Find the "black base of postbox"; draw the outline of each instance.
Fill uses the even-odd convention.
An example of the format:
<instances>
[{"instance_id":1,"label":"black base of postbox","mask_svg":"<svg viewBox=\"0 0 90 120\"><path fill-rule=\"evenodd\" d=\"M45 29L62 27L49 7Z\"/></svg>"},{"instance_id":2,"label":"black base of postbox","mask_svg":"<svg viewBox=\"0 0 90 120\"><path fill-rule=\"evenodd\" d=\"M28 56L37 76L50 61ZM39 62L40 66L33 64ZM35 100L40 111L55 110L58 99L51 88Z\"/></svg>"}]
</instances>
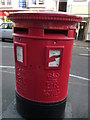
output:
<instances>
[{"instance_id":1,"label":"black base of postbox","mask_svg":"<svg viewBox=\"0 0 90 120\"><path fill-rule=\"evenodd\" d=\"M16 104L17 110L21 115L22 116L25 118L35 119L40 118L45 118L43 119L47 118L45 119L49 118L50 119L55 118L59 119L60 118L64 118L65 107L66 103L66 99L63 100L63 101L56 103L41 103L30 101L22 97L16 92Z\"/></svg>"}]
</instances>

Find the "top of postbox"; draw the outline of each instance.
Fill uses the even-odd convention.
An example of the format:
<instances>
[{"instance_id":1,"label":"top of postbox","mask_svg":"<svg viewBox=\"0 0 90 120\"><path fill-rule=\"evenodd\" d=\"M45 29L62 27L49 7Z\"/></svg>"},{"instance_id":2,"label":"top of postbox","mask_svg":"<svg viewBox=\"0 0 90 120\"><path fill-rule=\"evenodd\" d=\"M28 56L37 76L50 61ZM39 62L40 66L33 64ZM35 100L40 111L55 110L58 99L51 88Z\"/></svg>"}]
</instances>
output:
<instances>
[{"instance_id":1,"label":"top of postbox","mask_svg":"<svg viewBox=\"0 0 90 120\"><path fill-rule=\"evenodd\" d=\"M26 20L24 19L33 20L46 20L61 21L68 21L77 22L81 22L82 21L82 17L74 15L68 14L64 12L58 12L44 11L25 11L21 12L18 12L10 13L8 17L10 19L13 21L20 19Z\"/></svg>"}]
</instances>

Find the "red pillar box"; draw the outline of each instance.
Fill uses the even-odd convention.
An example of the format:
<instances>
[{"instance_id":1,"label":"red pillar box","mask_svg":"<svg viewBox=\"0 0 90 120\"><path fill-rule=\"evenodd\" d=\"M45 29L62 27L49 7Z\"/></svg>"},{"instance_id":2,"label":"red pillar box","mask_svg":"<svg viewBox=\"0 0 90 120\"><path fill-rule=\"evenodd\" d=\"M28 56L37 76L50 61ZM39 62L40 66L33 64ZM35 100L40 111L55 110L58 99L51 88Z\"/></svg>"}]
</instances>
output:
<instances>
[{"instance_id":1,"label":"red pillar box","mask_svg":"<svg viewBox=\"0 0 90 120\"><path fill-rule=\"evenodd\" d=\"M29 118L40 118L44 117L49 118L58 118L62 115L65 108L65 105L67 96L67 92L69 75L71 60L73 43L75 34L75 23L77 22L81 22L82 18L76 16L63 13L47 12L18 12L16 13L12 13L7 17L10 19L14 22L13 34L14 44L15 59L16 81L16 91L17 109L22 116Z\"/></svg>"}]
</instances>

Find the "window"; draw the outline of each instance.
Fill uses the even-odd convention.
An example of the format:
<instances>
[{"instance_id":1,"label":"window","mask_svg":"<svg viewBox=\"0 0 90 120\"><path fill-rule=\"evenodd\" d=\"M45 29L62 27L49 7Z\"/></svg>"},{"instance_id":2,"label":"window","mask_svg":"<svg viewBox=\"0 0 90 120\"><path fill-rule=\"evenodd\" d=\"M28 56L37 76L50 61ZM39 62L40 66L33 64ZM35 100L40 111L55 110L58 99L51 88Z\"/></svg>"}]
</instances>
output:
<instances>
[{"instance_id":1,"label":"window","mask_svg":"<svg viewBox=\"0 0 90 120\"><path fill-rule=\"evenodd\" d=\"M32 4L36 4L36 0L32 0Z\"/></svg>"},{"instance_id":2,"label":"window","mask_svg":"<svg viewBox=\"0 0 90 120\"><path fill-rule=\"evenodd\" d=\"M5 5L5 0L1 0L0 3L1 1L1 5Z\"/></svg>"},{"instance_id":3,"label":"window","mask_svg":"<svg viewBox=\"0 0 90 120\"><path fill-rule=\"evenodd\" d=\"M19 7L22 8L26 8L26 0L19 0Z\"/></svg>"},{"instance_id":4,"label":"window","mask_svg":"<svg viewBox=\"0 0 90 120\"><path fill-rule=\"evenodd\" d=\"M11 0L7 0L7 5L11 5Z\"/></svg>"},{"instance_id":5,"label":"window","mask_svg":"<svg viewBox=\"0 0 90 120\"><path fill-rule=\"evenodd\" d=\"M9 23L9 29L12 29L12 23Z\"/></svg>"},{"instance_id":6,"label":"window","mask_svg":"<svg viewBox=\"0 0 90 120\"><path fill-rule=\"evenodd\" d=\"M75 2L86 2L88 0L72 0Z\"/></svg>"},{"instance_id":7,"label":"window","mask_svg":"<svg viewBox=\"0 0 90 120\"><path fill-rule=\"evenodd\" d=\"M44 0L39 0L39 4L44 4Z\"/></svg>"},{"instance_id":8,"label":"window","mask_svg":"<svg viewBox=\"0 0 90 120\"><path fill-rule=\"evenodd\" d=\"M6 24L1 24L0 28L5 29L7 27Z\"/></svg>"},{"instance_id":9,"label":"window","mask_svg":"<svg viewBox=\"0 0 90 120\"><path fill-rule=\"evenodd\" d=\"M2 23L0 27L0 28L5 29L12 29L12 23Z\"/></svg>"},{"instance_id":10,"label":"window","mask_svg":"<svg viewBox=\"0 0 90 120\"><path fill-rule=\"evenodd\" d=\"M40 4L44 4L44 0L32 0L32 4L36 4L34 5Z\"/></svg>"},{"instance_id":11,"label":"window","mask_svg":"<svg viewBox=\"0 0 90 120\"><path fill-rule=\"evenodd\" d=\"M66 12L67 4L67 2L59 2L59 11L61 11Z\"/></svg>"},{"instance_id":12,"label":"window","mask_svg":"<svg viewBox=\"0 0 90 120\"><path fill-rule=\"evenodd\" d=\"M1 5L7 6L12 5L12 0L0 0Z\"/></svg>"}]
</instances>

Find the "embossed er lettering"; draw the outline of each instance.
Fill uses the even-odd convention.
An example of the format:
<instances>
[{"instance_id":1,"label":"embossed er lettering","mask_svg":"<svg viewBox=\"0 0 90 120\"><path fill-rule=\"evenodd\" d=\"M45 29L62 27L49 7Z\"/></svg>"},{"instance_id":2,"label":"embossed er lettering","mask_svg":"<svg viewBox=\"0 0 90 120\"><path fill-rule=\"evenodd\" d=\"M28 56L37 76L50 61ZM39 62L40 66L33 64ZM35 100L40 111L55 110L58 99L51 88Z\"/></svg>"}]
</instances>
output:
<instances>
[{"instance_id":1,"label":"embossed er lettering","mask_svg":"<svg viewBox=\"0 0 90 120\"><path fill-rule=\"evenodd\" d=\"M57 72L58 73L53 72L52 73L48 73L47 77L48 75L48 78L57 78L61 75Z\"/></svg>"}]
</instances>

